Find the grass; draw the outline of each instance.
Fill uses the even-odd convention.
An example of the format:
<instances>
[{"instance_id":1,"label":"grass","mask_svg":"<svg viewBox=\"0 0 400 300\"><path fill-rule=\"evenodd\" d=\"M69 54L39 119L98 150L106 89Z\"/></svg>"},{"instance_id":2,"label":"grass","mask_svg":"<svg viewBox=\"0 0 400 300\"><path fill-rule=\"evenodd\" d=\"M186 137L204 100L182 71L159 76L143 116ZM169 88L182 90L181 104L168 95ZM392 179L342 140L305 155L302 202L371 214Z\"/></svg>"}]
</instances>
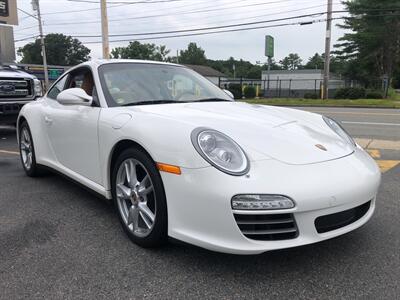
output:
<instances>
[{"instance_id":1,"label":"grass","mask_svg":"<svg viewBox=\"0 0 400 300\"><path fill-rule=\"evenodd\" d=\"M394 99L359 99L355 100L345 99L331 99L327 100L315 99L307 99L285 98L275 98L267 99L263 98L257 99L244 99L243 101L248 103L255 104L271 105L280 106L313 106L350 107L359 107L382 108L400 108L400 101L397 97Z\"/></svg>"}]
</instances>

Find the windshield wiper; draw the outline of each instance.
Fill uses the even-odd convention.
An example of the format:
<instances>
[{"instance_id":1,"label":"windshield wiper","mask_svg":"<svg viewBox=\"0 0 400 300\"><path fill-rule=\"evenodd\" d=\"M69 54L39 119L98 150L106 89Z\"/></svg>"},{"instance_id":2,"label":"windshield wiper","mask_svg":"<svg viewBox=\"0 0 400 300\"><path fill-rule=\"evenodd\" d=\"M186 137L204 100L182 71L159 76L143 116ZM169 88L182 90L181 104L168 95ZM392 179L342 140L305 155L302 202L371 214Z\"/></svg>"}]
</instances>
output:
<instances>
[{"instance_id":1,"label":"windshield wiper","mask_svg":"<svg viewBox=\"0 0 400 300\"><path fill-rule=\"evenodd\" d=\"M217 102L221 101L226 102L232 102L232 100L230 100L222 98L204 98L206 99L202 99L190 101L191 102Z\"/></svg>"},{"instance_id":2,"label":"windshield wiper","mask_svg":"<svg viewBox=\"0 0 400 300\"><path fill-rule=\"evenodd\" d=\"M144 105L161 104L179 103L186 103L186 101L168 100L153 100L149 101L142 101L129 103L121 105L122 106L129 106Z\"/></svg>"}]
</instances>

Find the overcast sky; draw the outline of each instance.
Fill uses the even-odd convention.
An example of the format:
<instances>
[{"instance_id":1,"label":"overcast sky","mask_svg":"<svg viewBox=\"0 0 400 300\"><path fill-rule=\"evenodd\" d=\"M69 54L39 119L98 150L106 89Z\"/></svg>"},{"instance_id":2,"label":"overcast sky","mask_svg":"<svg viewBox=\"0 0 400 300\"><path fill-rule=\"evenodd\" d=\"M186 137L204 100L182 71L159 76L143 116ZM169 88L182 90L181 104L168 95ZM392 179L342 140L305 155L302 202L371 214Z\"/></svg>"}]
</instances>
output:
<instances>
[{"instance_id":1,"label":"overcast sky","mask_svg":"<svg viewBox=\"0 0 400 300\"><path fill-rule=\"evenodd\" d=\"M141 0L108 0L109 35L118 34L156 32L190 29L271 20L326 11L326 0L173 0L160 0L171 2L131 4L121 4L121 2L136 2ZM223 33L208 35L149 40L144 42L166 45L171 51L171 55L176 55L176 50L185 49L189 42L195 42L206 51L206 56L211 59L226 59L232 56L237 59L241 58L253 62L266 60L264 56L264 36L268 34L275 37L275 57L277 61L290 53L298 53L305 61L316 52L324 52L325 22L321 22L305 26L296 25L237 32ZM66 0L40 0L43 17L45 34L56 32L74 36L79 35L101 35L99 0L80 0L95 3L77 2ZM37 21L19 11L20 25L14 28L16 40L24 38L38 34ZM83 37L79 38L91 51L91 58L100 58L102 54L101 43L90 44L86 42L101 42L101 37ZM254 26L272 25L325 19L326 15L253 25ZM33 14L30 0L17 0L19 8ZM333 43L344 34L342 30L334 26L332 35ZM127 41L110 43L111 48L128 45ZM341 10L345 8L338 0L334 0L334 10ZM135 37L110 37L110 41L118 39L133 40ZM17 42L16 46L19 47L33 40ZM143 0L147 1L161 1L159 0ZM335 14L336 17L344 14Z\"/></svg>"}]
</instances>

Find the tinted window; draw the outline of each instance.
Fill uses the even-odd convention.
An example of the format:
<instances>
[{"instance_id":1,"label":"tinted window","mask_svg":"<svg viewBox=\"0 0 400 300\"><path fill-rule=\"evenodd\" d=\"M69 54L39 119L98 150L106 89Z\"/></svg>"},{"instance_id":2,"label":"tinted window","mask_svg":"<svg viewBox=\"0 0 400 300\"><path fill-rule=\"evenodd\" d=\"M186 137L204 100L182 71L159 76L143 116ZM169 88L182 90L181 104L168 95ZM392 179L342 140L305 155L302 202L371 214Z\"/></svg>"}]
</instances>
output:
<instances>
[{"instance_id":1,"label":"tinted window","mask_svg":"<svg viewBox=\"0 0 400 300\"><path fill-rule=\"evenodd\" d=\"M93 77L91 71L85 68L74 72L71 75L71 79L68 84L68 88L80 88L84 90L88 95L92 96L94 87L94 82Z\"/></svg>"},{"instance_id":2,"label":"tinted window","mask_svg":"<svg viewBox=\"0 0 400 300\"><path fill-rule=\"evenodd\" d=\"M68 76L65 76L51 88L47 95L48 97L56 100L59 93L64 90L65 84Z\"/></svg>"}]
</instances>

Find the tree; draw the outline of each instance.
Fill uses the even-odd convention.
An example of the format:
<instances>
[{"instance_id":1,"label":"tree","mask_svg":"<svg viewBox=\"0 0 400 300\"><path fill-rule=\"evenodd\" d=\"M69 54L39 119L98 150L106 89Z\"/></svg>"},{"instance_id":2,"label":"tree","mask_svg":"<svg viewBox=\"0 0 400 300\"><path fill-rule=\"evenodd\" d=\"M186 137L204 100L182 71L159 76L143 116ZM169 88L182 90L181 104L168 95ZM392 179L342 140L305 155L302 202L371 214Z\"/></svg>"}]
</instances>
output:
<instances>
[{"instance_id":1,"label":"tree","mask_svg":"<svg viewBox=\"0 0 400 300\"><path fill-rule=\"evenodd\" d=\"M112 58L131 59L139 59L148 60L163 61L167 61L167 55L169 54L170 50L167 49L165 45L156 46L155 44L142 44L137 41L128 43L130 44L126 47L119 47L112 49L111 54Z\"/></svg>"},{"instance_id":2,"label":"tree","mask_svg":"<svg viewBox=\"0 0 400 300\"><path fill-rule=\"evenodd\" d=\"M290 54L282 60L280 62L284 70L293 70L301 68L302 60L300 57L297 53L292 53Z\"/></svg>"},{"instance_id":3,"label":"tree","mask_svg":"<svg viewBox=\"0 0 400 300\"><path fill-rule=\"evenodd\" d=\"M90 49L86 47L77 39L61 34L47 34L44 39L46 47L47 60L48 64L54 65L73 66L85 61L89 60ZM18 54L22 56L21 63L36 64L42 64L41 47L40 39L36 39L35 42L29 43L18 49Z\"/></svg>"},{"instance_id":4,"label":"tree","mask_svg":"<svg viewBox=\"0 0 400 300\"><path fill-rule=\"evenodd\" d=\"M336 52L341 58L347 60L351 68L348 71L357 77L352 79L358 79L367 84L373 80L378 80L384 76L392 78L399 67L400 61L400 18L398 11L400 8L400 2L397 0L353 0L344 2L349 12L350 16L345 19L344 23L341 27L350 31L339 39L340 43L334 46L338 49Z\"/></svg>"},{"instance_id":5,"label":"tree","mask_svg":"<svg viewBox=\"0 0 400 300\"><path fill-rule=\"evenodd\" d=\"M206 55L205 57L205 52L202 48L197 46L197 44L192 42L193 43L189 43L188 48L185 50L181 50L180 53L179 62L183 64L204 65L206 64L207 60Z\"/></svg>"},{"instance_id":6,"label":"tree","mask_svg":"<svg viewBox=\"0 0 400 300\"><path fill-rule=\"evenodd\" d=\"M317 53L315 53L314 56L310 57L308 61L304 66L305 69L323 69L324 67L324 56Z\"/></svg>"}]
</instances>

